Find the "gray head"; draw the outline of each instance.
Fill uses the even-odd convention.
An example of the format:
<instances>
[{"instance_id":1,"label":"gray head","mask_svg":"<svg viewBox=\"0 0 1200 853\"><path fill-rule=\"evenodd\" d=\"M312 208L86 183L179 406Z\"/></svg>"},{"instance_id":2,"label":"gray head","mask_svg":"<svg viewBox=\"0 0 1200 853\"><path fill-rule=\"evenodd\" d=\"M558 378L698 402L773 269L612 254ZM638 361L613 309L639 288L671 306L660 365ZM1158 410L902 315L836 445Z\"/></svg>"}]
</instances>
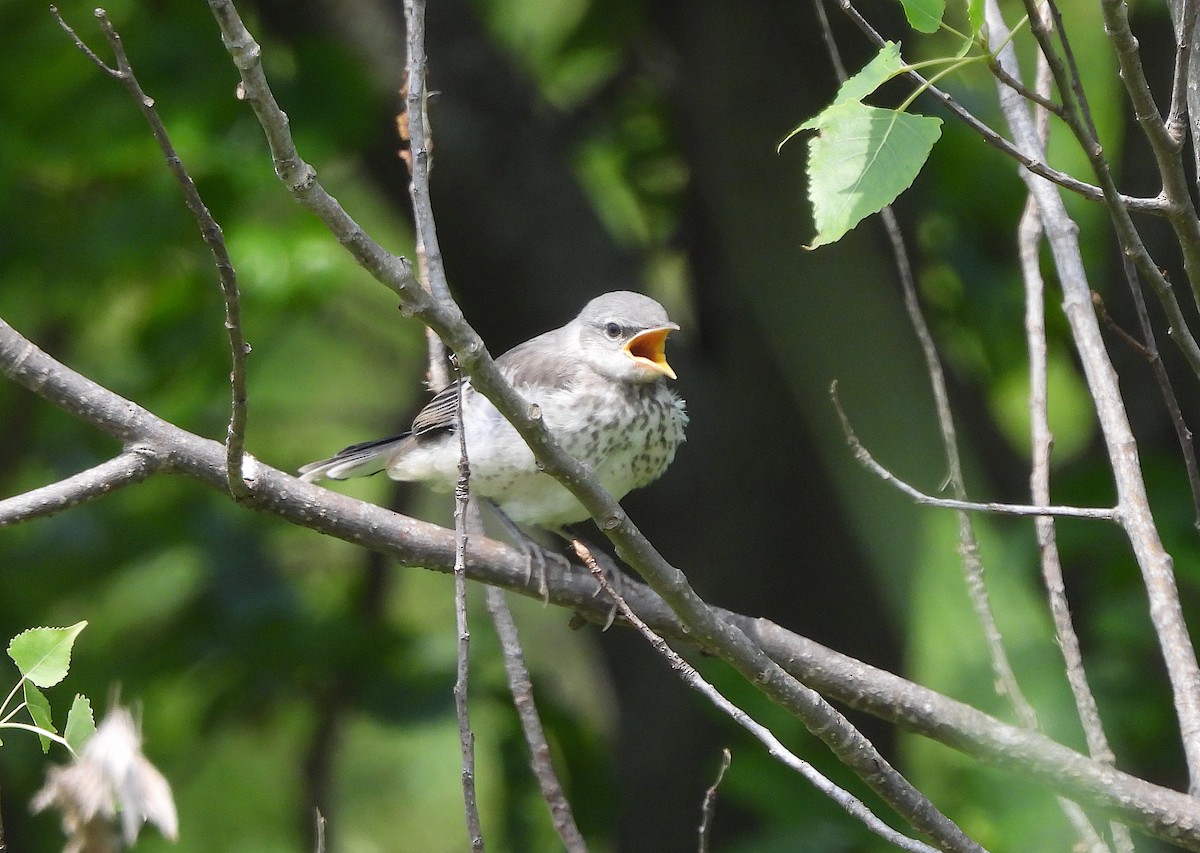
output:
<instances>
[{"instance_id":1,"label":"gray head","mask_svg":"<svg viewBox=\"0 0 1200 853\"><path fill-rule=\"evenodd\" d=\"M599 374L612 379L629 382L653 382L665 376L673 379L677 376L666 360L664 352L666 339L670 332L680 328L669 319L664 308L656 301L644 295L628 291L615 291L598 296L589 302L567 328L576 335L583 360Z\"/></svg>"}]
</instances>

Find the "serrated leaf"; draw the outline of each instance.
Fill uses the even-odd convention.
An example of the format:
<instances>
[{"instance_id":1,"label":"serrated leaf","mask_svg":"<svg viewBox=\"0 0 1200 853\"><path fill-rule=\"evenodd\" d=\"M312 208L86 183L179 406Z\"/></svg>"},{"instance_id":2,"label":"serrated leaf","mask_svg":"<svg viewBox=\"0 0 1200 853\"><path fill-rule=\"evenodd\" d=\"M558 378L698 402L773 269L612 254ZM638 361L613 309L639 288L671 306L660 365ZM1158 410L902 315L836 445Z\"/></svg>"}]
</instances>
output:
<instances>
[{"instance_id":1,"label":"serrated leaf","mask_svg":"<svg viewBox=\"0 0 1200 853\"><path fill-rule=\"evenodd\" d=\"M76 694L68 714L66 725L64 731L64 736L72 750L78 755L84 744L96 731L93 710L89 699L81 694Z\"/></svg>"},{"instance_id":2,"label":"serrated leaf","mask_svg":"<svg viewBox=\"0 0 1200 853\"><path fill-rule=\"evenodd\" d=\"M66 675L69 670L71 649L76 638L86 625L86 620L66 628L34 628L21 633L10 642L8 653L20 670L23 676L40 687L47 688L59 683Z\"/></svg>"},{"instance_id":3,"label":"serrated leaf","mask_svg":"<svg viewBox=\"0 0 1200 853\"><path fill-rule=\"evenodd\" d=\"M923 33L933 33L938 30L945 12L945 0L901 0L907 21L912 28Z\"/></svg>"},{"instance_id":4,"label":"serrated leaf","mask_svg":"<svg viewBox=\"0 0 1200 853\"><path fill-rule=\"evenodd\" d=\"M810 142L808 173L817 234L808 249L834 242L865 218L891 203L902 191L910 186L926 160L933 145L940 136L941 121L935 118L868 106L857 102L848 102L829 107L822 113L817 135Z\"/></svg>"},{"instance_id":5,"label":"serrated leaf","mask_svg":"<svg viewBox=\"0 0 1200 853\"><path fill-rule=\"evenodd\" d=\"M899 43L887 41L872 60L858 72L843 83L830 107L852 101L860 101L888 80L903 72L907 67L901 57ZM819 129L824 112L804 122L791 131L777 146L777 150L802 131Z\"/></svg>"},{"instance_id":6,"label":"serrated leaf","mask_svg":"<svg viewBox=\"0 0 1200 853\"><path fill-rule=\"evenodd\" d=\"M834 105L853 101L860 101L888 80L903 72L907 67L901 57L901 45L887 40L873 59L858 72L848 79L841 85L833 103Z\"/></svg>"},{"instance_id":7,"label":"serrated leaf","mask_svg":"<svg viewBox=\"0 0 1200 853\"><path fill-rule=\"evenodd\" d=\"M53 724L50 705L44 694L30 681L26 680L23 685L25 703L34 725L42 729L54 733L58 733ZM49 751L51 741L44 735L39 732L39 736L44 754Z\"/></svg>"}]
</instances>

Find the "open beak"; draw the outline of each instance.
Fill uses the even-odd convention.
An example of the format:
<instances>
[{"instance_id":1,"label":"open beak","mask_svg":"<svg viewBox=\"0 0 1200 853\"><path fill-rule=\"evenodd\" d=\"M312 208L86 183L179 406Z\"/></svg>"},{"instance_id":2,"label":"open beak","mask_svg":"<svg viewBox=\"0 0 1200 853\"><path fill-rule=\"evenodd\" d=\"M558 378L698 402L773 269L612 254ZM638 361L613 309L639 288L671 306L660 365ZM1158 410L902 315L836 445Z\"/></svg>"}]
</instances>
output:
<instances>
[{"instance_id":1,"label":"open beak","mask_svg":"<svg viewBox=\"0 0 1200 853\"><path fill-rule=\"evenodd\" d=\"M623 348L627 355L640 365L659 372L672 379L677 379L676 374L665 359L665 346L668 335L680 327L672 324L643 331L634 336Z\"/></svg>"}]
</instances>

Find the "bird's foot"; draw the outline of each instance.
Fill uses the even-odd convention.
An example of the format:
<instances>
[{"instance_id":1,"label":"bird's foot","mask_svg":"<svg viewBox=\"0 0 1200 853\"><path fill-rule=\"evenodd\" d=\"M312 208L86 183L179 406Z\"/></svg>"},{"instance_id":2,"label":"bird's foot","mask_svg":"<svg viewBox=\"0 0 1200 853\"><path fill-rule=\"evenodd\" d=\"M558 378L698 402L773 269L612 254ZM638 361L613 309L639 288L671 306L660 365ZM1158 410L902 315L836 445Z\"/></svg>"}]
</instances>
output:
<instances>
[{"instance_id":1,"label":"bird's foot","mask_svg":"<svg viewBox=\"0 0 1200 853\"><path fill-rule=\"evenodd\" d=\"M513 545L524 553L526 561L525 584L529 585L533 580L535 569L538 583L537 588L545 606L549 604L549 592L546 575L547 562L553 561L567 571L570 567L570 562L567 557L547 548L543 544L512 521L506 514L493 504L496 516L506 530Z\"/></svg>"}]
</instances>

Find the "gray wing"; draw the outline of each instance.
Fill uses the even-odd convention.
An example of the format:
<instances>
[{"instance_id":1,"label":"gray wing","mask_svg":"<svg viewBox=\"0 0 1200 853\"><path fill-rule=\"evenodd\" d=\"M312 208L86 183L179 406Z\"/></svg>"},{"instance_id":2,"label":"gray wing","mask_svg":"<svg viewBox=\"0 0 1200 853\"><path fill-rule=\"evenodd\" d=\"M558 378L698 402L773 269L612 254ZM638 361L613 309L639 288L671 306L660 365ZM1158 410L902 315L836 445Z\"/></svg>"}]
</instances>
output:
<instances>
[{"instance_id":1,"label":"gray wing","mask_svg":"<svg viewBox=\"0 0 1200 853\"><path fill-rule=\"evenodd\" d=\"M536 397L536 388L561 387L571 384L580 370L579 362L558 345L560 330L553 330L516 346L496 359L497 368L519 392ZM464 398L476 393L472 387L469 379L460 379L435 394L416 416L412 422L410 434L415 437L423 436L443 431L453 431L456 423L457 389L461 383Z\"/></svg>"},{"instance_id":2,"label":"gray wing","mask_svg":"<svg viewBox=\"0 0 1200 853\"><path fill-rule=\"evenodd\" d=\"M516 346L499 357L496 361L498 367L512 385L519 391L527 395L536 396L537 389L544 388L550 389L568 387L576 381L584 368L577 353L573 352L564 339L564 329L555 329Z\"/></svg>"},{"instance_id":3,"label":"gray wing","mask_svg":"<svg viewBox=\"0 0 1200 853\"><path fill-rule=\"evenodd\" d=\"M415 417L411 425L410 434L414 436L421 436L437 432L453 429L456 421L457 397L459 386L463 386L463 394L470 393L469 380L458 379L438 392L420 411Z\"/></svg>"}]
</instances>

